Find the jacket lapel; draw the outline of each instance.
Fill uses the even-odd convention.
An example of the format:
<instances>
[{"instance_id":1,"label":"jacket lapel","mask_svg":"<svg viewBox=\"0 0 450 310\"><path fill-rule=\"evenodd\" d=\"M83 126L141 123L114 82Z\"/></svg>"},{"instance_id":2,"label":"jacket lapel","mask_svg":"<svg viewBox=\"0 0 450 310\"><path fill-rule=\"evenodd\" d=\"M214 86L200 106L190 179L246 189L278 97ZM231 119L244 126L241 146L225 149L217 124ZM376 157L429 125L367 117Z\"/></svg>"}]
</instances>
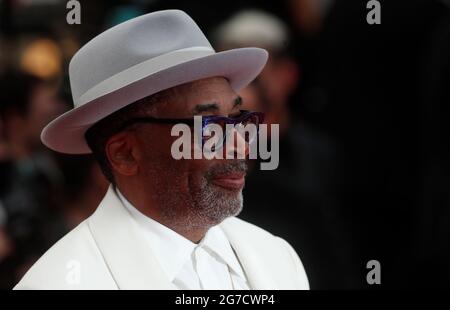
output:
<instances>
[{"instance_id":1,"label":"jacket lapel","mask_svg":"<svg viewBox=\"0 0 450 310\"><path fill-rule=\"evenodd\" d=\"M95 241L119 289L177 289L168 279L156 258L151 252L144 238L143 233L122 204L113 187L111 185L104 198L95 212L88 220L88 225ZM276 263L276 253L268 251L272 247L258 239L252 238L252 234L239 230L238 219L230 218L220 224L239 260L247 277L251 289L274 289L278 287L279 277L271 271Z\"/></svg>"},{"instance_id":2,"label":"jacket lapel","mask_svg":"<svg viewBox=\"0 0 450 310\"><path fill-rule=\"evenodd\" d=\"M246 232L239 230L240 225L236 225L237 218L229 218L221 223L220 226L227 236L229 241L237 256L247 277L251 289L261 290L276 289L277 287L277 276L273 274L274 267L271 259L272 255L267 249L274 249L268 244L262 244L258 242L261 240L255 240L246 230ZM271 242L268 239L267 242Z\"/></svg>"},{"instance_id":3,"label":"jacket lapel","mask_svg":"<svg viewBox=\"0 0 450 310\"><path fill-rule=\"evenodd\" d=\"M150 252L140 229L122 203L118 197L113 187L110 186L106 195L95 212L88 220L88 224L92 234L119 289L176 289L168 279L156 258Z\"/></svg>"}]
</instances>

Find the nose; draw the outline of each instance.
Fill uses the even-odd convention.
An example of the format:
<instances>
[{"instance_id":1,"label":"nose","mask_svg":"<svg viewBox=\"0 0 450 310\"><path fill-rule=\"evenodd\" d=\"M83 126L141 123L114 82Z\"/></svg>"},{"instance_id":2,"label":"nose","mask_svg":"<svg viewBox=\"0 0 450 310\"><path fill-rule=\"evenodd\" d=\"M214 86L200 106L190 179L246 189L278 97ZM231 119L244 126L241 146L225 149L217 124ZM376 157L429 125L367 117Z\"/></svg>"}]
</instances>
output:
<instances>
[{"instance_id":1,"label":"nose","mask_svg":"<svg viewBox=\"0 0 450 310\"><path fill-rule=\"evenodd\" d=\"M229 159L245 159L248 157L249 153L249 145L245 138L240 134L236 128L232 128L228 135L227 134L227 139L225 149L227 155L226 158Z\"/></svg>"}]
</instances>

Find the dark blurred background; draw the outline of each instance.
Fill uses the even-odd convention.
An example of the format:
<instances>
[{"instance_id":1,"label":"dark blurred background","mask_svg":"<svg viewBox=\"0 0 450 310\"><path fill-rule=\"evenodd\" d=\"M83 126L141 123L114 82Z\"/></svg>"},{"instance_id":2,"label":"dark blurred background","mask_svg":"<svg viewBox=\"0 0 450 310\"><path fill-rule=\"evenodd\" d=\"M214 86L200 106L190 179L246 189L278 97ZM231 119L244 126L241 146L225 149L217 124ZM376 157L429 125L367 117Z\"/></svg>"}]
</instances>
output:
<instances>
[{"instance_id":1,"label":"dark blurred background","mask_svg":"<svg viewBox=\"0 0 450 310\"><path fill-rule=\"evenodd\" d=\"M273 171L252 170L244 191L244 210L241 217L282 237L292 244L301 257L313 289L367 289L450 288L450 169L449 165L450 43L450 0L381 0L381 25L369 25L365 19L369 11L366 0L183 1L179 0L81 1L81 25L68 25L66 21L68 11L65 0L0 0L0 288L11 289L26 271L52 244L93 212L108 186L91 156L71 156L54 153L42 146L39 139L40 130L54 117L71 108L72 103L67 73L68 63L75 52L85 43L103 30L128 19L155 10L175 8L184 10L195 19L217 50L246 46L259 46L269 50L271 57L261 76L241 93L250 108L267 112L267 123L280 123L280 167ZM381 263L381 285L368 285L366 263L374 258Z\"/></svg>"}]
</instances>

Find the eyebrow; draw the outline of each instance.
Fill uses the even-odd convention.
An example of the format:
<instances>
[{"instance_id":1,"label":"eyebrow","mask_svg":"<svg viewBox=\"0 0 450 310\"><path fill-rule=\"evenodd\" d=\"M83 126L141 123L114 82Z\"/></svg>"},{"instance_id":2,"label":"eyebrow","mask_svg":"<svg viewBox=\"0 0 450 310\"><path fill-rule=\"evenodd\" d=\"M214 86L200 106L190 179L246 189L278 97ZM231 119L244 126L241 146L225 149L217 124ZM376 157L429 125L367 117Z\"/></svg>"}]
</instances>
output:
<instances>
[{"instance_id":1,"label":"eyebrow","mask_svg":"<svg viewBox=\"0 0 450 310\"><path fill-rule=\"evenodd\" d=\"M211 102L213 103L208 103L200 104L196 105L194 109L194 113L211 112L215 112L219 110L219 104L216 102ZM239 106L242 106L243 102L243 100L241 96L237 96L233 101L233 109Z\"/></svg>"}]
</instances>

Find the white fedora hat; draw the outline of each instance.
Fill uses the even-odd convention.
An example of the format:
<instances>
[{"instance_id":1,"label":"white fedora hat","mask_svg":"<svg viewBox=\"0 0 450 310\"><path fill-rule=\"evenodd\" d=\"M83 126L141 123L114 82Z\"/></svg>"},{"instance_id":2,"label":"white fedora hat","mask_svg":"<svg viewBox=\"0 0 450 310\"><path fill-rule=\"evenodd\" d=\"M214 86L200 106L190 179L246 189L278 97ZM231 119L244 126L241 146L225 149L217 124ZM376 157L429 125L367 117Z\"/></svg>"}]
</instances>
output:
<instances>
[{"instance_id":1,"label":"white fedora hat","mask_svg":"<svg viewBox=\"0 0 450 310\"><path fill-rule=\"evenodd\" d=\"M268 53L262 48L242 48L216 53L205 36L193 20L181 10L167 10L150 13L130 20L111 28L92 39L75 54L69 65L69 72L74 108L55 119L42 130L41 138L44 144L55 151L72 154L84 154L92 152L85 141L85 132L93 124L127 105L145 97L166 89L189 82L205 78L219 76L226 78L234 90L238 91L250 83L260 72L267 61Z\"/></svg>"}]
</instances>

